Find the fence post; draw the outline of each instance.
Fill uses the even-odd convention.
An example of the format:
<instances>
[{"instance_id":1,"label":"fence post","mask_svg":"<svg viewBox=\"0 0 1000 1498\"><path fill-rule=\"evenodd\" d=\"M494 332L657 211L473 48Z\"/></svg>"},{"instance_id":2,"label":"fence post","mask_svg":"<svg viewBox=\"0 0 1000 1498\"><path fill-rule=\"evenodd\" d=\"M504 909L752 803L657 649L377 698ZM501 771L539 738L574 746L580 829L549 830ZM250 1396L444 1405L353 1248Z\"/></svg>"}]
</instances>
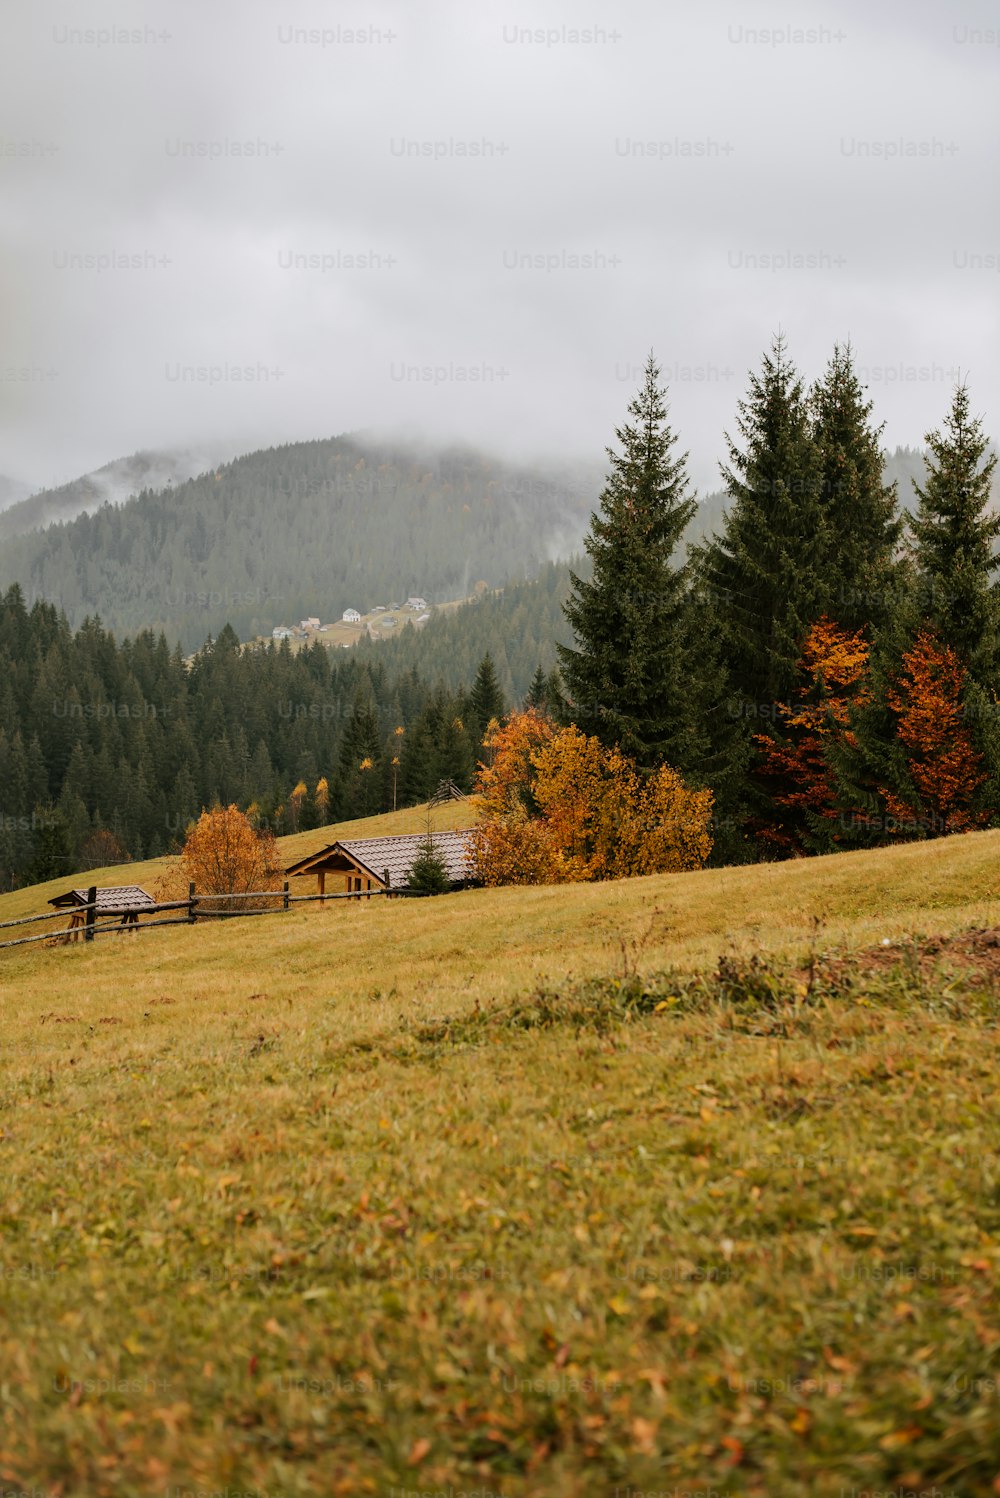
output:
<instances>
[{"instance_id":1,"label":"fence post","mask_svg":"<svg viewBox=\"0 0 1000 1498\"><path fill-rule=\"evenodd\" d=\"M384 890L388 896L390 892L390 872L387 866L383 871L383 878Z\"/></svg>"},{"instance_id":2,"label":"fence post","mask_svg":"<svg viewBox=\"0 0 1000 1498\"><path fill-rule=\"evenodd\" d=\"M289 908L289 881L285 879L283 886L283 907L286 912Z\"/></svg>"},{"instance_id":3,"label":"fence post","mask_svg":"<svg viewBox=\"0 0 1000 1498\"><path fill-rule=\"evenodd\" d=\"M95 926L97 889L93 885L88 891L87 895L88 907L86 911L84 937L85 941L93 941Z\"/></svg>"},{"instance_id":4,"label":"fence post","mask_svg":"<svg viewBox=\"0 0 1000 1498\"><path fill-rule=\"evenodd\" d=\"M194 882L189 882L188 913L188 922L192 924L195 923L195 907L196 903L195 896L195 886Z\"/></svg>"}]
</instances>

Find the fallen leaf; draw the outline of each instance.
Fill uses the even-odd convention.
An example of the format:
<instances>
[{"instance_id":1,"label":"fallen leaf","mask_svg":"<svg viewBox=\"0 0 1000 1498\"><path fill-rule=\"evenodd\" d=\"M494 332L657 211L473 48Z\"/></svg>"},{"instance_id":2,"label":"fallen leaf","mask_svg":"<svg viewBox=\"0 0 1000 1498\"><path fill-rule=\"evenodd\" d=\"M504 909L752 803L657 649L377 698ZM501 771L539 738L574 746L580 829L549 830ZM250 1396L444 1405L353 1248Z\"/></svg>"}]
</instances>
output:
<instances>
[{"instance_id":1,"label":"fallen leaf","mask_svg":"<svg viewBox=\"0 0 1000 1498\"><path fill-rule=\"evenodd\" d=\"M657 1428L654 1422L636 1416L632 1421L631 1430L637 1449L644 1455L655 1455L655 1437Z\"/></svg>"}]
</instances>

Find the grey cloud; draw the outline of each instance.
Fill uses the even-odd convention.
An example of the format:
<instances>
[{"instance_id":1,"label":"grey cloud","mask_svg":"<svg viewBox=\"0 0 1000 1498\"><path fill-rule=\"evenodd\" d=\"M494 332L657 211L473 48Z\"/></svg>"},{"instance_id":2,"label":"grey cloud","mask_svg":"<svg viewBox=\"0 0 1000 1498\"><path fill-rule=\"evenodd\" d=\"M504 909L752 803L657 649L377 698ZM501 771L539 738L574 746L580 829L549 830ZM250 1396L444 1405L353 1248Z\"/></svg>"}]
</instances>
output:
<instances>
[{"instance_id":1,"label":"grey cloud","mask_svg":"<svg viewBox=\"0 0 1000 1498\"><path fill-rule=\"evenodd\" d=\"M748 372L780 324L804 373L818 374L834 340L851 336L891 444L916 442L943 417L956 369L969 370L976 404L996 436L998 333L1000 218L993 182L1000 125L996 48L974 38L993 25L984 7L708 4L685 15L649 1L584 9L560 0L539 5L246 0L18 1L5 17L0 216L5 268L0 472L43 485L63 481L129 451L200 444L231 451L362 427L478 443L507 454L600 457L635 385L629 374L653 345L671 382L671 412L701 489L710 489Z\"/></svg>"}]
</instances>

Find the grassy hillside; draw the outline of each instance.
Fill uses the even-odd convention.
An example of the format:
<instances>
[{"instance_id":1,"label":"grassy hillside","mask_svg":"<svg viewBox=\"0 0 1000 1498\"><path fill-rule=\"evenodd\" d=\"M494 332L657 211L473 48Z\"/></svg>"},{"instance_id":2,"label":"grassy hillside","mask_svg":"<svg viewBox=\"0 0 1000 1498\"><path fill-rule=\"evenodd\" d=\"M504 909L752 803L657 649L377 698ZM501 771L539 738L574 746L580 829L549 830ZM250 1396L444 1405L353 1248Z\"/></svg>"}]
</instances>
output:
<instances>
[{"instance_id":1,"label":"grassy hillside","mask_svg":"<svg viewBox=\"0 0 1000 1498\"><path fill-rule=\"evenodd\" d=\"M422 1492L586 1495L638 1491L779 1495L931 1491L991 1495L998 1469L1000 1190L996 1121L999 939L945 935L998 922L998 832L867 854L591 886L464 892L432 901L338 903L258 920L0 953L3 1041L0 1107L0 1476L9 1486L90 1495L161 1494L172 1486L288 1495ZM285 841L299 854L331 831Z\"/></svg>"}]
</instances>

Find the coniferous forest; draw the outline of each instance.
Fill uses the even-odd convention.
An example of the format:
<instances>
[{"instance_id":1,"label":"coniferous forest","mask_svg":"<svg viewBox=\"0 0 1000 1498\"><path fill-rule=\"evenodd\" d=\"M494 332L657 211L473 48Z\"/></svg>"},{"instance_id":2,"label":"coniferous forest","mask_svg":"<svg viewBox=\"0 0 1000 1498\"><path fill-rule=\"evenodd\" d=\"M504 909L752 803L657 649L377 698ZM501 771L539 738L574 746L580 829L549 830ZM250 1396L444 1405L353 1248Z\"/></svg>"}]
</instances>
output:
<instances>
[{"instance_id":1,"label":"coniferous forest","mask_svg":"<svg viewBox=\"0 0 1000 1498\"><path fill-rule=\"evenodd\" d=\"M73 623L54 601L24 601L58 552L69 569L107 579L123 559L100 541L153 523L159 501L148 495L130 520L111 510L10 543L3 558L7 575L26 569L0 602L0 883L6 886L169 850L204 805L236 803L278 834L423 802L444 778L469 791L490 719L528 703L628 754L646 775L665 763L714 796L714 862L783 857L939 835L1000 822L1000 606L996 575L1000 523L990 494L996 462L967 387L959 385L928 443L915 491L901 494L849 347L836 348L820 377L809 386L778 337L753 373L727 439L724 500L706 531L653 357L608 455L608 474L580 559L556 564L389 641L333 652L318 644L293 655L287 643L245 646L229 621L188 660L181 640L154 626L124 631L143 611L140 599ZM294 498L359 491L372 482L367 461L345 443L288 449L291 470L283 479L279 448L266 456L268 480L299 536L304 572L315 567ZM344 589L390 586L394 541L346 528L337 565ZM436 474L435 503L426 508L428 560L464 505L476 512L470 465ZM517 533L535 492L522 479L519 495L489 501L495 555L511 570L528 558ZM193 485L186 525L198 531L198 485L232 485L239 463ZM162 557L180 559L188 542L164 532ZM216 546L240 521L235 500ZM896 455L896 472L909 484L914 465ZM417 503L421 480L416 468L406 475Z\"/></svg>"}]
</instances>

